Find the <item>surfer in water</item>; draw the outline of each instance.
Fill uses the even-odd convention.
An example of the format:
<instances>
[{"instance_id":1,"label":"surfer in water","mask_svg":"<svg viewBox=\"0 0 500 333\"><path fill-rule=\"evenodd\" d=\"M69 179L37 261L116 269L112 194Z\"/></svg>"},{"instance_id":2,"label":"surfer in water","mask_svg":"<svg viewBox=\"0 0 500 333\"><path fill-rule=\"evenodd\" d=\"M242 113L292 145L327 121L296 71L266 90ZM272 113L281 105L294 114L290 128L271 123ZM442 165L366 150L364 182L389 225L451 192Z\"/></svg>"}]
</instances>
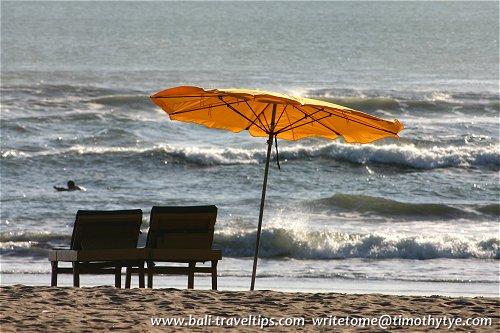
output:
<instances>
[{"instance_id":1,"label":"surfer in water","mask_svg":"<svg viewBox=\"0 0 500 333\"><path fill-rule=\"evenodd\" d=\"M82 187L75 184L75 182L70 180L67 184L68 188L54 186L54 189L58 191L86 191L86 189Z\"/></svg>"}]
</instances>

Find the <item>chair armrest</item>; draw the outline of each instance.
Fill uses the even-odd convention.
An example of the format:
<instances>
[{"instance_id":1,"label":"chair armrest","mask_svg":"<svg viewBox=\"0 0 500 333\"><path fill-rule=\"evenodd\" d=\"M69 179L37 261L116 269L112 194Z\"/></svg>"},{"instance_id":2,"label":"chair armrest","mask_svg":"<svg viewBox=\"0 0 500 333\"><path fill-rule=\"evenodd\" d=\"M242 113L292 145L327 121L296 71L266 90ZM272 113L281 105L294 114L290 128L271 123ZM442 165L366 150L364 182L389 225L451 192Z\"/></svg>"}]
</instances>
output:
<instances>
[{"instance_id":1,"label":"chair armrest","mask_svg":"<svg viewBox=\"0 0 500 333\"><path fill-rule=\"evenodd\" d=\"M80 261L84 262L97 261L114 261L143 260L147 260L149 251L143 248L133 248L131 249L111 249L89 250L54 250L49 252L49 260L54 261L64 261L69 262Z\"/></svg>"}]
</instances>

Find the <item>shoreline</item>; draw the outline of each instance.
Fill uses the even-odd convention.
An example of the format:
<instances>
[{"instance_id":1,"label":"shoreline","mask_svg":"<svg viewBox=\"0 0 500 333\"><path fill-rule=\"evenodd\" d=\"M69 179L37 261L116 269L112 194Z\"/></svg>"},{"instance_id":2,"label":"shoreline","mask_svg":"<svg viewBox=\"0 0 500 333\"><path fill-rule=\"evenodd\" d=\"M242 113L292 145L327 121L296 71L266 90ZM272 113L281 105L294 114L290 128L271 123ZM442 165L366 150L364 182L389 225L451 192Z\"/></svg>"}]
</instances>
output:
<instances>
[{"instance_id":1,"label":"shoreline","mask_svg":"<svg viewBox=\"0 0 500 333\"><path fill-rule=\"evenodd\" d=\"M268 331L294 331L298 329L305 331L339 330L348 332L357 331L389 330L393 332L413 331L418 332L465 330L475 332L497 332L500 328L500 297L399 296L395 295L286 292L263 290L253 291L228 291L165 289L120 289L105 286L84 288L13 285L0 287L0 299L2 306L0 320L2 332L28 331L33 332L76 332L102 330L134 332L174 332L181 328L196 331L254 331L264 329ZM363 317L377 322L369 326L358 326ZM384 322L385 327L379 326L382 318L392 318L393 322ZM165 319L172 320L179 320L164 326ZM291 318L302 319L292 324ZM479 325L471 325L473 319Z\"/></svg>"},{"instance_id":2,"label":"shoreline","mask_svg":"<svg viewBox=\"0 0 500 333\"><path fill-rule=\"evenodd\" d=\"M390 280L376 280L368 279L364 280L309 278L269 277L257 277L256 284L256 290L272 290L280 292L329 293L368 294L379 294L405 296L428 296L463 297L500 297L498 290L500 285L496 283L456 282L434 282ZM43 287L50 286L50 274L46 273L27 274L19 273L0 273L0 286L10 286L18 284ZM218 276L219 291L248 291L250 286L250 277ZM164 275L154 281L155 290L168 288L183 289L187 287L187 280L186 276ZM81 278L81 287L113 286L114 281L112 276L92 275L83 274ZM212 289L209 275L197 274L195 278L195 289L208 290ZM60 273L58 287L72 287L72 275ZM138 287L138 281L135 275L131 282L132 289ZM121 281L124 287L124 274Z\"/></svg>"}]
</instances>

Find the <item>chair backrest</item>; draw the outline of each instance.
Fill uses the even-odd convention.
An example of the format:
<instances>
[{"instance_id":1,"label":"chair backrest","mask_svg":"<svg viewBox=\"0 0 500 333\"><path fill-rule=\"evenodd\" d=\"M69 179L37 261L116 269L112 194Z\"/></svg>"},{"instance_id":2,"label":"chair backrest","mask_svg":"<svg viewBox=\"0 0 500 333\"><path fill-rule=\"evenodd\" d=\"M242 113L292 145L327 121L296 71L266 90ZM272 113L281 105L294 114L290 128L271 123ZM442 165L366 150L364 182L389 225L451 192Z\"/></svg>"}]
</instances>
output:
<instances>
[{"instance_id":1,"label":"chair backrest","mask_svg":"<svg viewBox=\"0 0 500 333\"><path fill-rule=\"evenodd\" d=\"M116 210L108 211L86 210L79 210L77 213L72 235L71 246L72 250L116 249L136 248L142 220L142 210L138 209L136 210Z\"/></svg>"},{"instance_id":2,"label":"chair backrest","mask_svg":"<svg viewBox=\"0 0 500 333\"><path fill-rule=\"evenodd\" d=\"M176 206L164 207L154 206L151 211L150 224L146 245L147 248L173 249L210 249L212 245L214 232L214 227L217 215L217 207L213 205L208 206Z\"/></svg>"}]
</instances>

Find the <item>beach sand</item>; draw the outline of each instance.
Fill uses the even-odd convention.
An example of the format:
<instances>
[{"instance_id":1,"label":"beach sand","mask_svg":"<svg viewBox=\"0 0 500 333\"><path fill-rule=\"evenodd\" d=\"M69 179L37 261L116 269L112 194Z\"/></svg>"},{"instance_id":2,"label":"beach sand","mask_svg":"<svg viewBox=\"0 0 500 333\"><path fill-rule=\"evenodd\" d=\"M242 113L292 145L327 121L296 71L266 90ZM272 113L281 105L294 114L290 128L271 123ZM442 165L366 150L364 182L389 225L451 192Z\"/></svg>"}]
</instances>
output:
<instances>
[{"instance_id":1,"label":"beach sand","mask_svg":"<svg viewBox=\"0 0 500 333\"><path fill-rule=\"evenodd\" d=\"M392 332L432 332L439 331L456 332L498 332L500 328L500 298L465 298L434 296L403 296L372 294L303 293L267 291L227 291L160 289L117 289L109 286L79 288L14 285L0 287L1 312L0 317L1 332L92 332L101 331L146 332L171 332L183 330L202 332L213 331L260 331L262 325L271 320L276 322L282 318L294 317L300 320L293 326L266 326L263 331L291 331ZM491 325L467 326L455 325L449 330L449 322L436 329L437 321L430 325L424 325L424 321L445 319L491 318ZM378 319L385 315L395 318L395 323L361 327L353 325L341 326L342 318L344 325L363 318ZM162 318L185 319L184 325L170 326L153 326L151 318ZM316 317L326 318L324 325L314 325L312 321ZM414 320L414 325L403 322L407 319ZM219 326L223 319L226 325ZM302 317L305 323L299 322ZM211 325L206 325L210 319Z\"/></svg>"}]
</instances>

